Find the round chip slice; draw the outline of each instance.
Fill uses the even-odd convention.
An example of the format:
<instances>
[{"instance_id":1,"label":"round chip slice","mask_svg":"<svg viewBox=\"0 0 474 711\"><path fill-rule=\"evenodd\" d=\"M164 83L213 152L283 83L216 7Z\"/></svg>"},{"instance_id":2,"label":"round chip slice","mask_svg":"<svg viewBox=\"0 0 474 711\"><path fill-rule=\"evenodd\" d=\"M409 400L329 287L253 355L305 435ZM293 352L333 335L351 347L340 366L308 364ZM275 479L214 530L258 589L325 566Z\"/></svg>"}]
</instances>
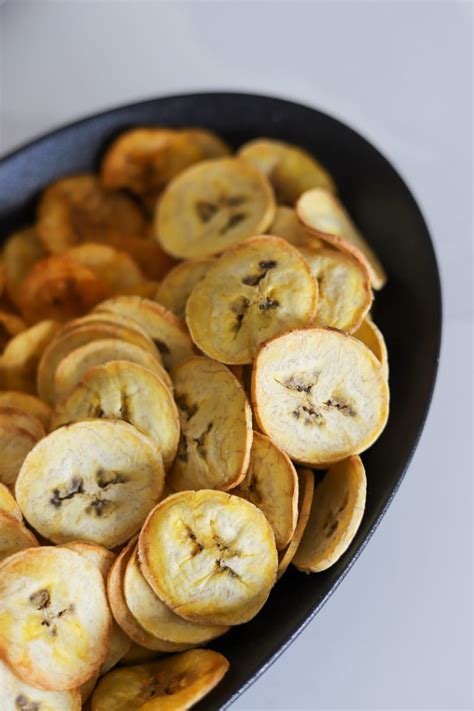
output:
<instances>
[{"instance_id":1,"label":"round chip slice","mask_svg":"<svg viewBox=\"0 0 474 711\"><path fill-rule=\"evenodd\" d=\"M281 237L295 246L311 246L312 249L317 249L323 246L324 243L320 240L299 221L294 209L286 206L277 206L274 220L268 232L274 236Z\"/></svg>"},{"instance_id":2,"label":"round chip slice","mask_svg":"<svg viewBox=\"0 0 474 711\"><path fill-rule=\"evenodd\" d=\"M291 332L273 339L262 346L255 361L252 377L252 398L254 413L262 431L292 458L300 462L320 467L339 461L368 448L380 436L388 417L389 393L387 383L377 360L370 350L356 339L341 332L325 329L314 328Z\"/></svg>"},{"instance_id":3,"label":"round chip slice","mask_svg":"<svg viewBox=\"0 0 474 711\"><path fill-rule=\"evenodd\" d=\"M132 642L131 648L124 656L120 661L119 664L128 666L128 665L141 663L150 661L155 660L160 653L154 650L148 649L139 645L134 642Z\"/></svg>"},{"instance_id":4,"label":"round chip slice","mask_svg":"<svg viewBox=\"0 0 474 711\"><path fill-rule=\"evenodd\" d=\"M234 158L222 158L202 162L188 169L171 182L163 194L156 213L156 236L164 250L178 258L201 258L219 254L229 247L256 234L263 233L273 220L275 209L275 203L272 188L266 179L253 166Z\"/></svg>"},{"instance_id":5,"label":"round chip slice","mask_svg":"<svg viewBox=\"0 0 474 711\"><path fill-rule=\"evenodd\" d=\"M365 266L369 274L373 289L382 289L387 279L384 269L379 260L350 218L344 207L336 197L326 190L322 189L315 189L306 191L299 199L296 208L297 214L302 223L315 232L317 237L342 251L349 253Z\"/></svg>"},{"instance_id":6,"label":"round chip slice","mask_svg":"<svg viewBox=\"0 0 474 711\"><path fill-rule=\"evenodd\" d=\"M102 576L105 584L111 568L117 556L113 553L102 546L83 541L75 541L64 544L64 547L74 551L85 557L88 560L98 569ZM123 631L115 621L113 621L107 656L100 670L101 675L110 670L127 652L131 646L131 640ZM82 689L82 695L83 699L90 695L97 679L92 678L93 683L90 688Z\"/></svg>"},{"instance_id":7,"label":"round chip slice","mask_svg":"<svg viewBox=\"0 0 474 711\"><path fill-rule=\"evenodd\" d=\"M98 671L106 656L112 623L101 575L91 563L77 553L63 548L46 546L22 551L6 559L0 566L0 654L20 678L42 689L60 691L76 688Z\"/></svg>"},{"instance_id":8,"label":"round chip slice","mask_svg":"<svg viewBox=\"0 0 474 711\"><path fill-rule=\"evenodd\" d=\"M50 406L35 396L23 392L15 391L0 391L0 409L4 407L12 407L28 413L38 419L42 424L46 431L49 427L52 411Z\"/></svg>"},{"instance_id":9,"label":"round chip slice","mask_svg":"<svg viewBox=\"0 0 474 711\"><path fill-rule=\"evenodd\" d=\"M61 691L57 692L40 690L31 686L16 676L4 662L0 660L0 684L2 707L5 711L81 711L81 698L78 690Z\"/></svg>"},{"instance_id":10,"label":"round chip slice","mask_svg":"<svg viewBox=\"0 0 474 711\"><path fill-rule=\"evenodd\" d=\"M187 260L179 264L170 271L165 277L158 288L156 295L156 300L180 318L184 318L186 305L189 296L195 285L204 277L208 270L215 260L211 258L207 259Z\"/></svg>"},{"instance_id":11,"label":"round chip slice","mask_svg":"<svg viewBox=\"0 0 474 711\"><path fill-rule=\"evenodd\" d=\"M2 253L5 277L5 283L6 291L11 301L18 306L22 290L22 282L36 263L48 255L38 239L37 233L34 228L26 228L11 235L7 240L3 248Z\"/></svg>"},{"instance_id":12,"label":"round chip slice","mask_svg":"<svg viewBox=\"0 0 474 711\"><path fill-rule=\"evenodd\" d=\"M138 206L127 196L122 193L112 193L102 189L96 176L87 174L68 176L60 179L48 187L43 194L38 205L37 231L41 241L48 251L53 254L60 254L70 247L83 242L106 242L108 235L122 234L136 236L143 234L146 227L144 216Z\"/></svg>"},{"instance_id":13,"label":"round chip slice","mask_svg":"<svg viewBox=\"0 0 474 711\"><path fill-rule=\"evenodd\" d=\"M0 310L0 351L4 349L11 339L24 331L28 327L24 320L15 314L4 310Z\"/></svg>"},{"instance_id":14,"label":"round chip slice","mask_svg":"<svg viewBox=\"0 0 474 711\"><path fill-rule=\"evenodd\" d=\"M123 583L127 565L135 549L136 541L136 536L128 544L119 555L112 567L107 580L107 594L112 613L117 623L134 642L142 647L155 652L174 652L189 649L189 645L179 644L156 637L141 626L132 614L125 599Z\"/></svg>"},{"instance_id":15,"label":"round chip slice","mask_svg":"<svg viewBox=\"0 0 474 711\"><path fill-rule=\"evenodd\" d=\"M24 391L30 393L36 393L36 377L39 362L44 351L60 328L60 324L55 321L45 320L27 329L11 340L8 344L0 358L0 383L3 388Z\"/></svg>"},{"instance_id":16,"label":"round chip slice","mask_svg":"<svg viewBox=\"0 0 474 711\"><path fill-rule=\"evenodd\" d=\"M372 293L368 272L359 262L348 255L335 250L325 249L316 250L300 247L300 251L309 264L311 272L318 283L319 291L318 307L314 321L315 325L336 328L351 333L358 328L372 303Z\"/></svg>"},{"instance_id":17,"label":"round chip slice","mask_svg":"<svg viewBox=\"0 0 474 711\"><path fill-rule=\"evenodd\" d=\"M26 456L44 434L39 421L36 421L40 428L34 427L24 427L31 423L27 416L23 417L17 415L12 415L13 408L5 408L3 413L0 413L0 451L3 453L0 461L0 482L9 485L14 484L24 460ZM31 418L34 422L36 418ZM10 412L5 412L6 409Z\"/></svg>"},{"instance_id":18,"label":"round chip slice","mask_svg":"<svg viewBox=\"0 0 474 711\"><path fill-rule=\"evenodd\" d=\"M303 327L311 322L315 314L317 304L318 288L307 263L295 247L280 238L261 235L230 249L219 258L193 290L186 306L186 318L193 340L202 351L211 357L228 364L242 364L251 362L259 345L264 341L291 328Z\"/></svg>"},{"instance_id":19,"label":"round chip slice","mask_svg":"<svg viewBox=\"0 0 474 711\"><path fill-rule=\"evenodd\" d=\"M21 550L39 545L38 541L32 533L15 517L0 511L0 561Z\"/></svg>"},{"instance_id":20,"label":"round chip slice","mask_svg":"<svg viewBox=\"0 0 474 711\"><path fill-rule=\"evenodd\" d=\"M167 385L153 371L128 361L111 361L105 364L89 369L79 385L56 407L52 421L52 428L90 418L104 418L128 422L159 445L165 468L170 466L177 452L180 432L178 411L171 392Z\"/></svg>"},{"instance_id":21,"label":"round chip slice","mask_svg":"<svg viewBox=\"0 0 474 711\"><path fill-rule=\"evenodd\" d=\"M112 671L100 681L92 697L92 711L139 711L174 711L190 709L216 686L228 670L229 664L225 657L215 651L204 649L196 649L155 662L129 668L124 668Z\"/></svg>"},{"instance_id":22,"label":"round chip slice","mask_svg":"<svg viewBox=\"0 0 474 711\"><path fill-rule=\"evenodd\" d=\"M202 623L221 625L241 624L253 618L263 606L275 582L278 561L273 532L262 511L245 500L220 491L202 490L197 492L187 491L172 495L156 506L143 525L139 538L139 556L142 572L158 597L183 618Z\"/></svg>"},{"instance_id":23,"label":"round chip slice","mask_svg":"<svg viewBox=\"0 0 474 711\"><path fill-rule=\"evenodd\" d=\"M277 201L284 204L293 205L303 192L312 188L324 188L331 191L335 191L335 186L331 175L310 154L297 146L273 139L263 138L258 138L243 145L240 149L238 155L244 160L250 163L269 179L275 191Z\"/></svg>"},{"instance_id":24,"label":"round chip slice","mask_svg":"<svg viewBox=\"0 0 474 711\"><path fill-rule=\"evenodd\" d=\"M246 499L262 510L273 529L277 550L281 550L287 546L294 533L297 521L298 501L298 480L296 471L288 456L277 448L267 437L259 433L254 432L249 466L244 479L231 493Z\"/></svg>"},{"instance_id":25,"label":"round chip slice","mask_svg":"<svg viewBox=\"0 0 474 711\"><path fill-rule=\"evenodd\" d=\"M107 285L111 293L119 293L124 290L132 288L143 282L144 278L140 269L132 258L126 252L118 250L108 245L87 242L67 250L66 254L73 259L91 270L103 283Z\"/></svg>"},{"instance_id":26,"label":"round chip slice","mask_svg":"<svg viewBox=\"0 0 474 711\"><path fill-rule=\"evenodd\" d=\"M168 483L173 490L212 488L226 490L236 486L242 479L248 467L252 437L252 418L250 406L242 386L226 366L203 357L193 357L174 369L172 374L181 424L181 436L178 453L168 476Z\"/></svg>"},{"instance_id":27,"label":"round chip slice","mask_svg":"<svg viewBox=\"0 0 474 711\"><path fill-rule=\"evenodd\" d=\"M56 369L54 387L56 401L60 401L72 391L80 382L88 370L93 367L117 360L135 363L152 371L171 388L173 384L168 373L161 364L157 356L132 343L112 338L107 339L99 339L86 344L72 351L64 357Z\"/></svg>"},{"instance_id":28,"label":"round chip slice","mask_svg":"<svg viewBox=\"0 0 474 711\"><path fill-rule=\"evenodd\" d=\"M15 499L10 490L4 483L0 483L0 511L14 517L19 521L22 522L23 518L20 510Z\"/></svg>"},{"instance_id":29,"label":"round chip slice","mask_svg":"<svg viewBox=\"0 0 474 711\"><path fill-rule=\"evenodd\" d=\"M358 529L364 513L366 497L366 474L360 457L353 456L330 467L322 480L315 488L313 500L308 522L304 533L292 562L297 568L306 572L320 572L329 568L346 552Z\"/></svg>"},{"instance_id":30,"label":"round chip slice","mask_svg":"<svg viewBox=\"0 0 474 711\"><path fill-rule=\"evenodd\" d=\"M85 313L110 294L109 289L91 270L65 255L48 257L36 263L22 284L22 291L20 299L20 309L25 319L31 324L46 319L53 319L59 321L65 321Z\"/></svg>"},{"instance_id":31,"label":"round chip slice","mask_svg":"<svg viewBox=\"0 0 474 711\"><path fill-rule=\"evenodd\" d=\"M293 536L286 549L279 554L279 560L277 578L278 580L285 573L296 552L308 522L314 491L314 475L312 471L308 469L298 469L299 492L298 503L298 518L296 527Z\"/></svg>"},{"instance_id":32,"label":"round chip slice","mask_svg":"<svg viewBox=\"0 0 474 711\"><path fill-rule=\"evenodd\" d=\"M151 300L133 296L119 296L99 304L96 310L101 313L105 312L115 314L120 314L138 323L149 335L162 355L163 361L167 368L173 368L194 354L194 348L185 324L172 313L161 305Z\"/></svg>"},{"instance_id":33,"label":"round chip slice","mask_svg":"<svg viewBox=\"0 0 474 711\"><path fill-rule=\"evenodd\" d=\"M109 548L122 544L139 529L145 517L161 495L164 477L161 455L152 441L129 424L121 421L89 420L60 428L41 440L24 462L16 484L16 498L25 518L41 535L55 543L63 543L78 539L94 542Z\"/></svg>"},{"instance_id":34,"label":"round chip slice","mask_svg":"<svg viewBox=\"0 0 474 711\"><path fill-rule=\"evenodd\" d=\"M373 321L368 314L360 326L353 334L353 336L363 342L374 354L382 366L382 370L388 379L389 368L388 363L388 353L383 334Z\"/></svg>"}]
</instances>

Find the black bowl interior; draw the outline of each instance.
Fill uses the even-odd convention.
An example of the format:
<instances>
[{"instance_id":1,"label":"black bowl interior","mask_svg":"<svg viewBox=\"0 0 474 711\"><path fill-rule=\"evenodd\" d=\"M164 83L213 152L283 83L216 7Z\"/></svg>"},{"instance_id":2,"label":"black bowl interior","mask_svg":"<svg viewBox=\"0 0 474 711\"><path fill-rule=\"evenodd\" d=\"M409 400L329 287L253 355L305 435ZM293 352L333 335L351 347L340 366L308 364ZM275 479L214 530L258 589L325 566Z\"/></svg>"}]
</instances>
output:
<instances>
[{"instance_id":1,"label":"black bowl interior","mask_svg":"<svg viewBox=\"0 0 474 711\"><path fill-rule=\"evenodd\" d=\"M413 197L393 167L369 142L341 122L316 110L280 99L236 93L208 93L160 98L105 112L58 130L20 149L0 162L0 235L3 239L9 232L33 220L35 201L39 191L52 180L64 174L96 169L105 146L120 131L136 125L200 126L215 130L235 147L248 139L264 135L299 144L319 158L335 177L342 199L388 270L389 283L376 298L375 318L385 335L390 357L391 413L387 427L378 442L363 456L368 478L368 493L365 517L353 543L341 560L324 574L307 576L291 569L275 587L266 606L253 621L235 629L211 645L229 658L231 666L226 678L199 707L209 711L228 706L290 643L321 607L352 565L380 521L403 477L420 435L428 410L436 374L441 332L441 301L438 268L427 228Z\"/></svg>"}]
</instances>

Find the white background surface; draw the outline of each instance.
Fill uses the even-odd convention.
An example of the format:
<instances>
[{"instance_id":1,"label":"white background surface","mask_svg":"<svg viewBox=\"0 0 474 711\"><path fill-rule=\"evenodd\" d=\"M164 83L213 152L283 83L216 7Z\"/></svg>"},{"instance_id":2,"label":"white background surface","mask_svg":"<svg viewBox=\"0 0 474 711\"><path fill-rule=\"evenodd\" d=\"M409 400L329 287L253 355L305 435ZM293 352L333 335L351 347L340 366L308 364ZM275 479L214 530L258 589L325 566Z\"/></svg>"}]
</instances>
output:
<instances>
[{"instance_id":1,"label":"white background surface","mask_svg":"<svg viewBox=\"0 0 474 711\"><path fill-rule=\"evenodd\" d=\"M237 709L472 709L472 483L472 229L471 214L472 174L472 5L467 2L185 2L8 0L1 8L1 151L5 151L66 121L122 103L163 94L202 89L250 90L293 98L324 109L359 129L392 160L413 190L431 229L442 272L444 303L443 351L435 398L422 439L403 485L382 524L354 568L320 614L276 664L233 706Z\"/></svg>"}]
</instances>

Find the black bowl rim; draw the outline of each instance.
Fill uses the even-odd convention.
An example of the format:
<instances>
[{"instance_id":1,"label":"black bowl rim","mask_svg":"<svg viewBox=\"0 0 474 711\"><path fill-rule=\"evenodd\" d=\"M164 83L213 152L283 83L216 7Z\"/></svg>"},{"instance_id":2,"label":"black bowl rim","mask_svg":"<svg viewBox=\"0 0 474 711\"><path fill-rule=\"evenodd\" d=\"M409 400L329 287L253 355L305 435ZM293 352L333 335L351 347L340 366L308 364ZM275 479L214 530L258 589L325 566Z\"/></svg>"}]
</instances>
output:
<instances>
[{"instance_id":1,"label":"black bowl rim","mask_svg":"<svg viewBox=\"0 0 474 711\"><path fill-rule=\"evenodd\" d=\"M118 104L111 108L99 111L61 125L53 130L42 133L34 139L21 144L10 152L0 157L0 166L34 146L64 133L73 128L106 115L111 115L117 112L151 105L160 100L196 99L198 101L206 98L267 99L284 106L294 106L308 110L328 118L342 129L353 134L356 139L365 143L370 150L375 150L395 174L423 229L427 252L431 259L435 278L436 298L433 308L436 312L437 329L432 377L421 422L409 456L380 513L360 545L354 553L336 582L295 631L276 652L269 654L256 673L243 684L224 704L221 708L226 709L252 685L289 647L313 619L341 583L363 551L385 515L406 474L418 445L427 420L433 397L438 371L442 338L443 304L440 271L433 242L426 221L412 192L396 167L374 143L340 119L327 112L289 98L279 97L270 94L236 91L205 90L196 92L187 92L154 97L125 104Z\"/></svg>"}]
</instances>

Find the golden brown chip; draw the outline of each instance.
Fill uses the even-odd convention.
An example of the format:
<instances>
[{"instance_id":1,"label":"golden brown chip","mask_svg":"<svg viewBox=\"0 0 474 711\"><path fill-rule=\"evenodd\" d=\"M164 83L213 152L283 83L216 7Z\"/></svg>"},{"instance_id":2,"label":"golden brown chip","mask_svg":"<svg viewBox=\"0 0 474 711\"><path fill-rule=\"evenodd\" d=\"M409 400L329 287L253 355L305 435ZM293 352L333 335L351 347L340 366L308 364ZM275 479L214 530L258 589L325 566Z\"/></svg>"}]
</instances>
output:
<instances>
[{"instance_id":1,"label":"golden brown chip","mask_svg":"<svg viewBox=\"0 0 474 711\"><path fill-rule=\"evenodd\" d=\"M35 396L23 392L22 391L0 391L0 408L7 407L12 407L24 411L37 418L42 424L46 432L49 428L52 411L50 406Z\"/></svg>"},{"instance_id":2,"label":"golden brown chip","mask_svg":"<svg viewBox=\"0 0 474 711\"><path fill-rule=\"evenodd\" d=\"M38 369L38 391L42 399L51 404L55 402L55 378L56 370L61 362L68 354L91 341L109 338L126 341L156 355L158 352L154 344L147 334L135 328L110 322L106 319L93 319L77 327L63 329L44 351Z\"/></svg>"},{"instance_id":3,"label":"golden brown chip","mask_svg":"<svg viewBox=\"0 0 474 711\"><path fill-rule=\"evenodd\" d=\"M296 248L279 238L261 235L230 249L218 259L192 291L186 307L186 319L193 341L208 356L229 364L242 364L251 362L260 344L264 341L291 328L303 327L311 322L316 311L318 288L307 263Z\"/></svg>"},{"instance_id":4,"label":"golden brown chip","mask_svg":"<svg viewBox=\"0 0 474 711\"><path fill-rule=\"evenodd\" d=\"M86 312L110 294L108 287L89 269L66 255L48 257L37 263L32 269L22 284L22 291L20 299L20 309L25 319L30 323L36 323L41 320L52 319L59 321L65 321L78 316Z\"/></svg>"},{"instance_id":5,"label":"golden brown chip","mask_svg":"<svg viewBox=\"0 0 474 711\"><path fill-rule=\"evenodd\" d=\"M88 560L98 569L102 576L105 584L111 568L117 556L113 553L102 546L84 541L75 541L64 544L65 548L72 550L83 556ZM131 646L131 641L114 620L113 623L107 656L100 670L101 675L108 671L127 653ZM92 691L98 678L92 678L91 682L86 684L85 688L80 689L83 701L89 696Z\"/></svg>"},{"instance_id":6,"label":"golden brown chip","mask_svg":"<svg viewBox=\"0 0 474 711\"><path fill-rule=\"evenodd\" d=\"M39 419L34 415L22 409L15 407L4 405L0 405L0 416L3 420L8 419L11 423L17 427L25 430L35 437L38 440L45 436L45 431L44 427Z\"/></svg>"},{"instance_id":7,"label":"golden brown chip","mask_svg":"<svg viewBox=\"0 0 474 711\"><path fill-rule=\"evenodd\" d=\"M140 269L132 258L126 252L118 250L108 245L87 242L67 250L66 255L88 268L106 285L112 294L119 293L143 283L144 279Z\"/></svg>"},{"instance_id":8,"label":"golden brown chip","mask_svg":"<svg viewBox=\"0 0 474 711\"><path fill-rule=\"evenodd\" d=\"M3 453L0 461L0 482L9 485L14 485L22 464L27 454L44 434L44 431L38 431L37 428L28 428L24 426L25 422L23 418L16 416L12 416L12 412L4 412L0 414L0 451Z\"/></svg>"},{"instance_id":9,"label":"golden brown chip","mask_svg":"<svg viewBox=\"0 0 474 711\"><path fill-rule=\"evenodd\" d=\"M55 375L55 397L57 402L61 401L67 395L76 387L90 368L113 361L128 361L147 368L152 371L171 388L173 384L168 373L161 364L157 356L136 345L117 339L109 338L92 341L72 351L64 357L57 367Z\"/></svg>"},{"instance_id":10,"label":"golden brown chip","mask_svg":"<svg viewBox=\"0 0 474 711\"><path fill-rule=\"evenodd\" d=\"M254 432L249 466L244 479L231 493L246 499L262 510L273 529L277 550L281 550L287 546L294 533L297 521L298 503L298 481L295 469L288 456L277 448L267 437L259 433Z\"/></svg>"},{"instance_id":11,"label":"golden brown chip","mask_svg":"<svg viewBox=\"0 0 474 711\"><path fill-rule=\"evenodd\" d=\"M127 565L135 549L137 540L135 536L122 551L112 567L107 580L107 593L109 602L114 618L118 624L133 641L137 645L155 652L174 652L188 649L190 645L180 644L160 639L143 628L134 617L128 607L124 594L123 583Z\"/></svg>"},{"instance_id":12,"label":"golden brown chip","mask_svg":"<svg viewBox=\"0 0 474 711\"><path fill-rule=\"evenodd\" d=\"M92 418L104 418L129 422L159 446L165 468L171 465L178 449L180 431L178 410L169 387L153 371L131 362L118 360L94 367L88 370L82 380L66 398L56 406L52 421L53 428L66 424Z\"/></svg>"},{"instance_id":13,"label":"golden brown chip","mask_svg":"<svg viewBox=\"0 0 474 711\"><path fill-rule=\"evenodd\" d=\"M300 251L309 264L313 276L318 282L319 292L318 307L314 321L315 325L336 328L351 333L358 328L372 303L372 292L368 273L361 263L340 251L325 249L316 250L300 247Z\"/></svg>"},{"instance_id":14,"label":"golden brown chip","mask_svg":"<svg viewBox=\"0 0 474 711\"><path fill-rule=\"evenodd\" d=\"M335 192L334 181L326 169L307 152L297 146L277 140L265 138L258 138L243 145L240 149L238 155L244 160L250 163L269 179L275 191L277 201L284 204L293 205L302 193L312 188L322 188Z\"/></svg>"},{"instance_id":15,"label":"golden brown chip","mask_svg":"<svg viewBox=\"0 0 474 711\"><path fill-rule=\"evenodd\" d=\"M11 339L26 329L27 325L24 320L15 314L4 310L0 310L0 351L4 349Z\"/></svg>"},{"instance_id":16,"label":"golden brown chip","mask_svg":"<svg viewBox=\"0 0 474 711\"><path fill-rule=\"evenodd\" d=\"M160 304L150 300L134 296L119 296L98 305L96 311L123 315L138 323L152 339L160 352L164 363L167 368L173 368L194 354L194 348L185 324L172 313Z\"/></svg>"},{"instance_id":17,"label":"golden brown chip","mask_svg":"<svg viewBox=\"0 0 474 711\"><path fill-rule=\"evenodd\" d=\"M15 517L4 512L0 511L0 562L9 556L27 548L38 546L39 544L34 535Z\"/></svg>"},{"instance_id":18,"label":"golden brown chip","mask_svg":"<svg viewBox=\"0 0 474 711\"><path fill-rule=\"evenodd\" d=\"M22 290L22 285L23 281L36 263L48 255L39 240L35 228L26 228L11 235L7 240L3 249L3 260L6 292L13 303L18 306Z\"/></svg>"},{"instance_id":19,"label":"golden brown chip","mask_svg":"<svg viewBox=\"0 0 474 711\"><path fill-rule=\"evenodd\" d=\"M220 625L240 624L253 618L264 604L275 582L278 561L273 532L262 511L244 499L220 491L202 490L197 492L186 491L170 496L153 509L142 528L139 538L139 556L142 572L158 597L179 616L195 622Z\"/></svg>"},{"instance_id":20,"label":"golden brown chip","mask_svg":"<svg viewBox=\"0 0 474 711\"><path fill-rule=\"evenodd\" d=\"M190 142L198 147L201 153L203 159L217 158L229 155L231 151L229 147L218 135L211 131L200 128L189 128L180 130L181 134Z\"/></svg>"},{"instance_id":21,"label":"golden brown chip","mask_svg":"<svg viewBox=\"0 0 474 711\"><path fill-rule=\"evenodd\" d=\"M0 660L0 684L2 707L5 711L81 711L81 699L78 690L60 691L46 691L35 688L19 678L13 672L4 662Z\"/></svg>"},{"instance_id":22,"label":"golden brown chip","mask_svg":"<svg viewBox=\"0 0 474 711\"><path fill-rule=\"evenodd\" d=\"M136 549L128 561L123 582L123 591L127 606L141 627L154 636L163 639L180 644L202 644L223 634L227 631L229 627L205 625L185 620L177 615L170 609L157 597L141 572L138 559L138 554Z\"/></svg>"},{"instance_id":23,"label":"golden brown chip","mask_svg":"<svg viewBox=\"0 0 474 711\"><path fill-rule=\"evenodd\" d=\"M153 300L157 300L156 295L161 282L148 280L142 282L131 288L120 290L119 294L137 296L144 298L147 298Z\"/></svg>"},{"instance_id":24,"label":"golden brown chip","mask_svg":"<svg viewBox=\"0 0 474 711\"><path fill-rule=\"evenodd\" d=\"M388 354L387 349L383 335L380 330L368 314L360 326L353 334L353 336L363 342L374 354L382 366L382 369L387 379L389 370L388 361Z\"/></svg>"},{"instance_id":25,"label":"golden brown chip","mask_svg":"<svg viewBox=\"0 0 474 711\"><path fill-rule=\"evenodd\" d=\"M175 266L177 262L165 252L155 240L146 239L132 236L120 235L110 236L107 241L107 244L130 255L139 267L145 278L152 280L160 280L167 274L169 270Z\"/></svg>"},{"instance_id":26,"label":"golden brown chip","mask_svg":"<svg viewBox=\"0 0 474 711\"><path fill-rule=\"evenodd\" d=\"M299 494L298 501L298 518L296 527L293 536L286 549L279 554L279 562L277 576L277 580L285 573L296 552L308 522L312 502L314 493L314 474L310 469L298 469Z\"/></svg>"},{"instance_id":27,"label":"golden brown chip","mask_svg":"<svg viewBox=\"0 0 474 711\"><path fill-rule=\"evenodd\" d=\"M324 243L319 239L298 220L295 210L289 207L279 205L277 207L274 220L268 231L271 235L283 238L295 246L306 246L315 249L322 247Z\"/></svg>"},{"instance_id":28,"label":"golden brown chip","mask_svg":"<svg viewBox=\"0 0 474 711\"><path fill-rule=\"evenodd\" d=\"M146 224L142 212L132 199L121 193L112 193L101 188L97 177L91 174L82 174L61 178L47 188L41 197L38 207L37 229L40 240L51 254L60 254L70 247L85 242L107 242L109 235L122 235L140 236L145 232Z\"/></svg>"},{"instance_id":29,"label":"golden brown chip","mask_svg":"<svg viewBox=\"0 0 474 711\"><path fill-rule=\"evenodd\" d=\"M208 649L196 649L152 663L112 671L100 681L92 697L92 711L128 711L141 709L145 711L175 711L189 709L210 692L221 680L229 668L229 662L220 654Z\"/></svg>"},{"instance_id":30,"label":"golden brown chip","mask_svg":"<svg viewBox=\"0 0 474 711\"><path fill-rule=\"evenodd\" d=\"M19 506L30 525L47 539L59 544L78 539L96 543L111 548L124 543L139 529L145 517L159 499L163 487L164 475L161 455L152 441L129 424L122 421L88 420L63 427L51 433L39 442L24 462L16 484L15 492Z\"/></svg>"},{"instance_id":31,"label":"golden brown chip","mask_svg":"<svg viewBox=\"0 0 474 711\"><path fill-rule=\"evenodd\" d=\"M269 183L255 168L235 158L222 158L203 162L186 170L171 183L165 191L158 206L155 225L157 238L165 251L178 258L194 259L212 256L256 234L263 233L273 220L275 209L273 192Z\"/></svg>"},{"instance_id":32,"label":"golden brown chip","mask_svg":"<svg viewBox=\"0 0 474 711\"><path fill-rule=\"evenodd\" d=\"M307 526L292 562L297 568L306 572L320 572L329 568L346 552L358 529L364 513L366 497L366 474L360 457L353 456L330 467L321 482L315 487L312 505Z\"/></svg>"},{"instance_id":33,"label":"golden brown chip","mask_svg":"<svg viewBox=\"0 0 474 711\"><path fill-rule=\"evenodd\" d=\"M388 417L389 394L387 383L377 360L371 351L358 340L341 332L328 329L312 328L287 333L264 344L257 355L252 375L252 400L254 412L261 429L294 460L320 467L339 461L368 448L380 436Z\"/></svg>"},{"instance_id":34,"label":"golden brown chip","mask_svg":"<svg viewBox=\"0 0 474 711\"><path fill-rule=\"evenodd\" d=\"M212 488L226 490L236 486L242 479L248 467L252 437L252 418L250 406L243 389L233 374L222 364L203 357L193 357L178 366L172 373L181 424L181 434L178 453L168 476L168 482L172 490Z\"/></svg>"},{"instance_id":35,"label":"golden brown chip","mask_svg":"<svg viewBox=\"0 0 474 711\"><path fill-rule=\"evenodd\" d=\"M160 652L153 650L148 649L139 645L134 642L133 641L130 649L119 662L119 665L128 665L141 663L150 661L155 660L159 656Z\"/></svg>"},{"instance_id":36,"label":"golden brown chip","mask_svg":"<svg viewBox=\"0 0 474 711\"><path fill-rule=\"evenodd\" d=\"M0 511L14 517L19 521L22 522L23 518L20 510L15 499L10 490L4 483L0 483Z\"/></svg>"},{"instance_id":37,"label":"golden brown chip","mask_svg":"<svg viewBox=\"0 0 474 711\"><path fill-rule=\"evenodd\" d=\"M11 390L18 390L30 393L36 393L36 379L38 364L43 352L61 326L55 321L48 320L39 323L23 331L9 342L0 358L0 381L1 387Z\"/></svg>"},{"instance_id":38,"label":"golden brown chip","mask_svg":"<svg viewBox=\"0 0 474 711\"><path fill-rule=\"evenodd\" d=\"M361 262L368 271L373 289L381 289L386 282L387 278L383 267L375 254L352 221L342 204L334 195L323 189L315 189L305 192L299 199L296 207L297 215L304 225L313 230L318 238L341 250L350 254Z\"/></svg>"},{"instance_id":39,"label":"golden brown chip","mask_svg":"<svg viewBox=\"0 0 474 711\"><path fill-rule=\"evenodd\" d=\"M205 259L188 260L179 264L170 271L164 278L156 292L155 298L160 303L180 318L184 319L186 304L190 294L194 287L205 275L210 267L216 260L209 258Z\"/></svg>"},{"instance_id":40,"label":"golden brown chip","mask_svg":"<svg viewBox=\"0 0 474 711\"><path fill-rule=\"evenodd\" d=\"M60 691L76 688L98 671L106 656L111 627L111 619L101 575L91 563L77 553L63 548L49 546L28 549L9 557L0 565L0 655L20 678L42 689Z\"/></svg>"}]
</instances>

